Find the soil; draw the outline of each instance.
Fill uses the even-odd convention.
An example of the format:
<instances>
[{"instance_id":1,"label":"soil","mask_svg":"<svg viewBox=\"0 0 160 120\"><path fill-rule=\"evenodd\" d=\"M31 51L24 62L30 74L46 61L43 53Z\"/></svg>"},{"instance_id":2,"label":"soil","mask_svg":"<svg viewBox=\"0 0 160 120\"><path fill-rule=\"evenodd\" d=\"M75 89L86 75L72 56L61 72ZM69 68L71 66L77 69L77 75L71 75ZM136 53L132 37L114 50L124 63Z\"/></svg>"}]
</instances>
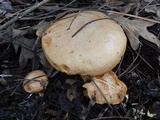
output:
<instances>
[{"instance_id":1,"label":"soil","mask_svg":"<svg viewBox=\"0 0 160 120\"><path fill-rule=\"evenodd\" d=\"M86 120L134 120L156 120L160 119L160 49L153 43L148 41L140 36L138 38L141 44L137 50L133 50L128 40L128 42L125 54L120 64L115 67L113 71L117 72L119 78L126 84L128 89L126 97L120 104L114 105L102 104L104 105L96 104L84 95L86 91L82 86L84 83L81 77L78 75L71 76L56 70L47 63L43 54L40 41L42 36L36 35L41 33L39 27L43 29L43 24L40 23L48 24L49 23L60 16L64 15L68 10L70 12L81 9L91 9L98 10L101 6L106 5L106 10L116 10L116 6L122 8L127 5L135 5L128 13L135 14L137 8L143 12L140 12L140 16L153 19L157 16L152 12L146 12L137 5L145 7L149 5L155 5L159 6L160 2L157 0L143 0L139 1L131 0L126 1L122 0L110 0L106 1L98 0L93 1L89 0L83 1L76 1L70 4L72 1L65 0L63 1L55 1L53 0L32 11L15 21L10 25L5 27L4 29L0 31L0 120ZM25 92L23 88L23 82L24 78L29 72L37 69L44 70L49 78L49 84L43 92L39 94L33 94ZM41 2L37 0L11 0L5 4L8 7L4 8L4 1L0 1L0 11L5 10L6 12L0 15L1 25L5 24L17 15L16 13L23 11ZM157 23L146 29L152 33L159 39L160 37L160 24ZM55 6L59 6L59 10L55 9ZM36 27L39 23L38 29Z\"/></svg>"}]
</instances>

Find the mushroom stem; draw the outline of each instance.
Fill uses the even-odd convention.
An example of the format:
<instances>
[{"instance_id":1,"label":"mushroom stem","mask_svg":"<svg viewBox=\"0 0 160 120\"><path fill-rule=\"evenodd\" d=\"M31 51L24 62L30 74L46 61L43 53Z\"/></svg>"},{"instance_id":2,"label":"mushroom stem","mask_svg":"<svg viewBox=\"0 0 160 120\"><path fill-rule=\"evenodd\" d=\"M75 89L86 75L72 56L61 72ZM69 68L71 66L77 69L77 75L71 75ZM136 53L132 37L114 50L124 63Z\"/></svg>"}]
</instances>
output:
<instances>
[{"instance_id":1,"label":"mushroom stem","mask_svg":"<svg viewBox=\"0 0 160 120\"><path fill-rule=\"evenodd\" d=\"M99 75L91 77L92 82L86 83L82 86L87 89L87 94L88 96L92 101L93 99L97 102L95 103L102 104L106 103L113 104L119 104L122 100L123 102L123 100L125 96L127 91L127 87L126 86L122 81L118 79L117 75L112 71L112 70L108 72L101 75ZM84 78L86 77L81 77Z\"/></svg>"}]
</instances>

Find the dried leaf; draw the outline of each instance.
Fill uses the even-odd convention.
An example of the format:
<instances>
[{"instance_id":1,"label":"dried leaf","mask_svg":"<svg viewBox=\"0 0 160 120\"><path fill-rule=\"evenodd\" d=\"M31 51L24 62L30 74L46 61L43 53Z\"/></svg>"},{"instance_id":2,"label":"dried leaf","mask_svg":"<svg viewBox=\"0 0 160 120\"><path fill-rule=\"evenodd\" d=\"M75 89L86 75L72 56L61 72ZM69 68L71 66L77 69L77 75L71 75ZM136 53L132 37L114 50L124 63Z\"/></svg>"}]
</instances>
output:
<instances>
[{"instance_id":1,"label":"dried leaf","mask_svg":"<svg viewBox=\"0 0 160 120\"><path fill-rule=\"evenodd\" d=\"M35 54L33 53L35 52L31 50L33 46L35 43L35 39L29 39L22 36L21 36L17 38L13 41L16 52L17 52L17 51L19 48L20 46L21 48L19 60L20 67L23 67L21 68L25 67L28 61L28 59L31 59L34 65L36 63L36 65L33 66L36 68L35 66L37 66L38 63L39 65L38 58L37 60ZM36 62L34 61L36 60Z\"/></svg>"},{"instance_id":2,"label":"dried leaf","mask_svg":"<svg viewBox=\"0 0 160 120\"><path fill-rule=\"evenodd\" d=\"M67 91L67 98L71 101L77 97L78 97L77 88L75 85L71 85Z\"/></svg>"},{"instance_id":3,"label":"dried leaf","mask_svg":"<svg viewBox=\"0 0 160 120\"><path fill-rule=\"evenodd\" d=\"M63 118L62 120L70 120L70 114L67 112Z\"/></svg>"},{"instance_id":4,"label":"dried leaf","mask_svg":"<svg viewBox=\"0 0 160 120\"><path fill-rule=\"evenodd\" d=\"M117 78L117 77L113 71L111 71L105 74L100 76L96 76L92 78L92 82L88 83L86 83L82 86L87 89L87 92L88 96L91 100L95 100L96 103L101 104L105 103L114 104L119 104L124 98L126 94L127 88L125 84Z\"/></svg>"},{"instance_id":5,"label":"dried leaf","mask_svg":"<svg viewBox=\"0 0 160 120\"><path fill-rule=\"evenodd\" d=\"M75 106L67 97L65 93L59 93L59 97L58 100L61 107L61 110L65 111L69 111L67 110L71 109Z\"/></svg>"},{"instance_id":6,"label":"dried leaf","mask_svg":"<svg viewBox=\"0 0 160 120\"><path fill-rule=\"evenodd\" d=\"M3 15L7 13L7 11L2 9L0 9L0 15Z\"/></svg>"},{"instance_id":7,"label":"dried leaf","mask_svg":"<svg viewBox=\"0 0 160 120\"><path fill-rule=\"evenodd\" d=\"M64 7L59 7L59 6L55 4L56 5L52 5L48 6L49 5L45 6L45 5L39 7L40 10L51 11L56 11L60 9L66 11L64 12L68 11L71 11L80 10L80 9L73 7L74 8L70 7L66 7L62 8ZM54 14L53 16L55 16ZM61 13L60 12L60 14L61 14ZM62 14L63 14L63 13L62 12ZM56 14L56 16L57 16L57 15ZM58 14L58 16L59 16L59 15Z\"/></svg>"},{"instance_id":8,"label":"dried leaf","mask_svg":"<svg viewBox=\"0 0 160 120\"><path fill-rule=\"evenodd\" d=\"M65 83L72 85L77 82L79 81L76 79L66 79Z\"/></svg>"},{"instance_id":9,"label":"dried leaf","mask_svg":"<svg viewBox=\"0 0 160 120\"><path fill-rule=\"evenodd\" d=\"M50 23L51 22L42 21L40 22L32 28L35 30L36 30L36 34L39 38L40 37L42 36L44 31L48 26Z\"/></svg>"},{"instance_id":10,"label":"dried leaf","mask_svg":"<svg viewBox=\"0 0 160 120\"><path fill-rule=\"evenodd\" d=\"M24 30L14 29L13 27L12 32L12 37L14 38L18 36L24 32Z\"/></svg>"},{"instance_id":11,"label":"dried leaf","mask_svg":"<svg viewBox=\"0 0 160 120\"><path fill-rule=\"evenodd\" d=\"M151 12L156 14L158 18L159 16L160 18L160 6L159 6L155 4L156 5L150 5L145 7L145 11L147 12Z\"/></svg>"},{"instance_id":12,"label":"dried leaf","mask_svg":"<svg viewBox=\"0 0 160 120\"><path fill-rule=\"evenodd\" d=\"M144 2L148 2L149 3L153 2L153 0L143 0Z\"/></svg>"},{"instance_id":13,"label":"dried leaf","mask_svg":"<svg viewBox=\"0 0 160 120\"><path fill-rule=\"evenodd\" d=\"M102 0L107 4L108 4L109 7L115 7L116 9L116 7L121 5L125 3L124 2L119 0Z\"/></svg>"},{"instance_id":14,"label":"dried leaf","mask_svg":"<svg viewBox=\"0 0 160 120\"><path fill-rule=\"evenodd\" d=\"M7 83L6 79L2 78L0 78L0 84L4 85L8 84Z\"/></svg>"},{"instance_id":15,"label":"dried leaf","mask_svg":"<svg viewBox=\"0 0 160 120\"><path fill-rule=\"evenodd\" d=\"M60 114L61 113L57 110L47 109L45 112L45 114L52 116L59 116Z\"/></svg>"},{"instance_id":16,"label":"dried leaf","mask_svg":"<svg viewBox=\"0 0 160 120\"><path fill-rule=\"evenodd\" d=\"M13 8L11 2L8 0L2 0L4 1L0 1L1 5L0 4L0 8L7 10L12 10Z\"/></svg>"},{"instance_id":17,"label":"dried leaf","mask_svg":"<svg viewBox=\"0 0 160 120\"><path fill-rule=\"evenodd\" d=\"M12 10L13 8L10 1L8 0L1 0L0 3L0 15L3 15L7 13L7 10Z\"/></svg>"},{"instance_id":18,"label":"dried leaf","mask_svg":"<svg viewBox=\"0 0 160 120\"><path fill-rule=\"evenodd\" d=\"M69 85L69 87L67 89L67 98L71 101L76 98L80 95L78 91L77 90L77 84L75 83L78 83L78 80L74 79L66 79L65 83Z\"/></svg>"},{"instance_id":19,"label":"dried leaf","mask_svg":"<svg viewBox=\"0 0 160 120\"><path fill-rule=\"evenodd\" d=\"M145 39L155 44L159 47L160 47L160 40L153 34L147 30L147 27L154 25L154 23L149 22L138 19L136 20L131 20L127 18L121 17L117 17L119 18L114 18L115 20L119 22L120 26L121 24L124 29L129 39L131 45L134 50L137 50L139 46L140 42L138 38L140 36L141 36Z\"/></svg>"},{"instance_id":20,"label":"dried leaf","mask_svg":"<svg viewBox=\"0 0 160 120\"><path fill-rule=\"evenodd\" d=\"M21 51L19 59L19 63L22 68L25 67L28 61L28 59L32 59L34 56L33 52L28 50L27 49L22 47L21 50Z\"/></svg>"},{"instance_id":21,"label":"dried leaf","mask_svg":"<svg viewBox=\"0 0 160 120\"><path fill-rule=\"evenodd\" d=\"M44 67L48 68L52 67L51 66L47 60L43 52L44 51L40 51L36 54L39 56L40 60L40 62Z\"/></svg>"},{"instance_id":22,"label":"dried leaf","mask_svg":"<svg viewBox=\"0 0 160 120\"><path fill-rule=\"evenodd\" d=\"M160 117L159 110L160 112L160 102L158 101L154 102L151 106L150 104L149 109L147 112L147 116L150 117L157 119L159 119Z\"/></svg>"}]
</instances>

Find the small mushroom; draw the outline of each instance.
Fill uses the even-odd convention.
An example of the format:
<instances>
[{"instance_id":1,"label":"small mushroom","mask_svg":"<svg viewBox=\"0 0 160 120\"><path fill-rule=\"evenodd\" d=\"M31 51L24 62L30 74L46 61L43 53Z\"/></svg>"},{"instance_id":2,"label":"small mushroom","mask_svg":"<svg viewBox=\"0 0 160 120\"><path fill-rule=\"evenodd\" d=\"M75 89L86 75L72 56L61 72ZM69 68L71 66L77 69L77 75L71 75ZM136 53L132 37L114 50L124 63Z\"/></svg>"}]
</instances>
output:
<instances>
[{"instance_id":1,"label":"small mushroom","mask_svg":"<svg viewBox=\"0 0 160 120\"><path fill-rule=\"evenodd\" d=\"M55 22L50 26L46 30L42 38L42 47L45 55L50 64L55 68L60 71L72 75L79 74L83 76L90 76L92 80L96 83L102 92L104 92L104 96L97 91L98 90L93 83L87 84L87 83L83 86L87 89L89 98L92 99L94 96L96 103L102 104L104 103L117 104L123 100L126 94L127 88L125 84L117 78L117 76L111 71L119 62L124 54L126 47L127 40L123 30L117 23L109 18L104 14L100 12L94 11L82 11L78 13L72 13L65 16L61 19ZM89 94L94 91L93 95ZM99 100L100 96L102 99L102 101ZM106 97L105 101L102 97ZM110 92L111 89L114 92Z\"/></svg>"},{"instance_id":2,"label":"small mushroom","mask_svg":"<svg viewBox=\"0 0 160 120\"><path fill-rule=\"evenodd\" d=\"M23 84L24 90L29 93L39 93L46 89L46 88L48 84L48 78L46 74L45 75L44 71L40 70L34 70L36 71L31 71L33 72L28 73L24 79Z\"/></svg>"}]
</instances>

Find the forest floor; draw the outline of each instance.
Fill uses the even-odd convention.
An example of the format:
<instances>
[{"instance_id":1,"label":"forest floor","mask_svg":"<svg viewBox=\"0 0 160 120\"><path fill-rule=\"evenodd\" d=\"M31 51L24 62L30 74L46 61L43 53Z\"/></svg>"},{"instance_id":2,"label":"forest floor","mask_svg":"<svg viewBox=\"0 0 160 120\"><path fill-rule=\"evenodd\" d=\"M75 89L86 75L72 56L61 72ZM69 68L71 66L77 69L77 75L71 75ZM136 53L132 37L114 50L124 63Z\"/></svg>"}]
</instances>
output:
<instances>
[{"instance_id":1,"label":"forest floor","mask_svg":"<svg viewBox=\"0 0 160 120\"><path fill-rule=\"evenodd\" d=\"M160 0L105 0L107 1L99 0L88 0L84 1L68 0L61 1L47 0L40 1L36 0L0 0L0 120L85 120L134 120L156 120L160 119ZM114 68L120 80L121 80L126 84L128 89L125 98L121 103L116 105L101 104L93 104L84 94L85 90L82 86L84 83L82 79L79 75L75 75L71 76L53 69L46 60L41 45L41 39L42 33L45 27L54 20L55 20L64 15L71 12L83 10L90 9L103 12L116 21L123 27L128 39L127 48L125 54L121 63ZM30 72L39 69L45 71L49 79L49 83L46 89L41 94L27 93L23 88L23 81L25 76Z\"/></svg>"}]
</instances>

